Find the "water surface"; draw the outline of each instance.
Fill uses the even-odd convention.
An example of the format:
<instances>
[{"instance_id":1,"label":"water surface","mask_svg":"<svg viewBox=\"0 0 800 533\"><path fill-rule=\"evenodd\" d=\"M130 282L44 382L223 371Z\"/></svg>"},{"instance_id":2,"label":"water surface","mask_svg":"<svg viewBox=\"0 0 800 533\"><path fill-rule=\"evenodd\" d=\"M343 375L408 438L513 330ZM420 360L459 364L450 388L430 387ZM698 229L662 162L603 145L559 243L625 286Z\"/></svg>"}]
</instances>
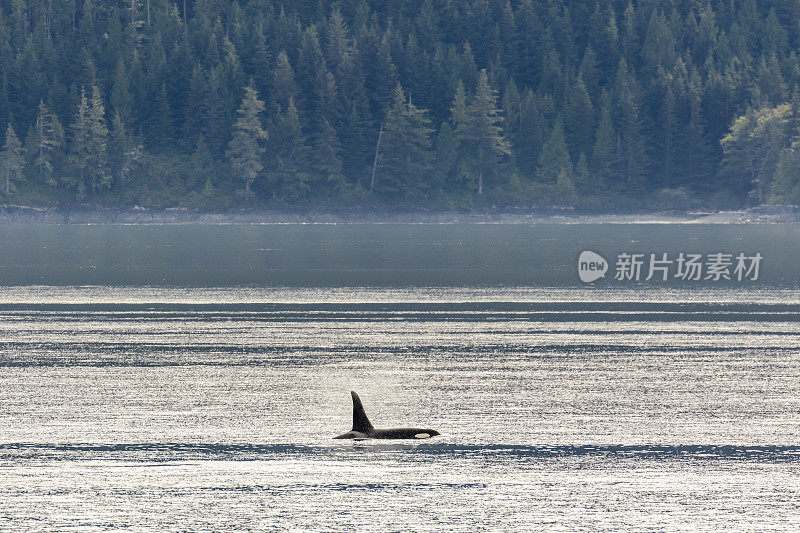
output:
<instances>
[{"instance_id":1,"label":"water surface","mask_svg":"<svg viewBox=\"0 0 800 533\"><path fill-rule=\"evenodd\" d=\"M501 286L573 286L577 281L576 260L583 249L602 253L611 264L619 253L669 254L673 258L679 253L760 253L765 257L760 277L762 284L787 287L800 286L800 224L768 225L676 225L664 224L612 225L387 224L288 224L284 225L71 226L0 226L0 285L113 285L132 286L165 285L203 287L224 286L316 287Z\"/></svg>"},{"instance_id":2,"label":"water surface","mask_svg":"<svg viewBox=\"0 0 800 533\"><path fill-rule=\"evenodd\" d=\"M2 255L6 273L31 278L0 290L0 530L219 530L242 529L391 530L474 529L561 530L793 530L800 519L800 296L787 268L758 283L695 286L611 283L578 287L569 244L536 250L512 228L504 241L499 227L490 227L494 252L484 256L488 282L471 285L477 261L458 244L442 246L443 270L430 261L432 234L403 228L363 229L376 239L351 243L353 227L338 236L369 261L323 253L319 263L331 267L306 284L240 283L255 264L219 258L221 249L249 250L250 243L203 240L197 228L189 245L166 232L160 245L199 250L210 245L209 262L220 270L191 267L191 256L170 275L167 265L178 258L160 248L152 258L135 254L143 240L126 240L129 252L108 251L96 270L109 280L122 275L126 263L147 274L126 284L34 284L32 278L59 276L57 262L25 274L38 253L64 263L65 281L85 280L81 260L100 257L104 230L117 239L127 229L69 229L88 244L76 256L43 250L35 235L10 233L18 241ZM350 390L358 391L375 426L422 425L439 429L443 436L426 442L342 442L330 438L350 428ZM393 282L369 285L349 281L384 279L381 255L402 231L410 231L407 262L391 271ZM561 281L553 284L519 280L530 264L506 266L496 254L510 249L529 254ZM587 241L603 233L609 251L630 245L629 227L604 228L593 236L586 227L574 233ZM798 253L787 244L795 228L780 227L772 234L763 228L759 249ZM290 228L295 242L282 275L300 282L313 268L294 270L305 229ZM458 271L458 258L466 262L466 274L452 283L423 285L426 276ZM472 226L442 233L447 242L478 246ZM688 235L681 228L658 230L676 250ZM697 247L710 250L733 243L717 233ZM546 261L563 256L563 273ZM181 283L142 283L153 276ZM151 228L143 233L150 242L161 228ZM395 283L399 271L415 282ZM497 281L508 274L515 283Z\"/></svg>"}]
</instances>

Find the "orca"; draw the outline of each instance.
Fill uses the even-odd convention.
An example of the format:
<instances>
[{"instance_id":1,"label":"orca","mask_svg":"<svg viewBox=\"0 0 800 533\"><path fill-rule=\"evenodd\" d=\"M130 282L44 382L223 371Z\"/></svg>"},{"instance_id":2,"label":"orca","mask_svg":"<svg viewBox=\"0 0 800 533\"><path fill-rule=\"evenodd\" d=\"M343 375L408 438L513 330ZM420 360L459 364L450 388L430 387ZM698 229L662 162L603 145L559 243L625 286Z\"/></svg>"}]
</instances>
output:
<instances>
[{"instance_id":1,"label":"orca","mask_svg":"<svg viewBox=\"0 0 800 533\"><path fill-rule=\"evenodd\" d=\"M353 406L353 430L333 438L338 439L354 439L358 440L367 439L425 439L440 435L438 431L430 429L418 428L401 428L379 429L374 428L367 417L360 399L356 392L351 391Z\"/></svg>"}]
</instances>

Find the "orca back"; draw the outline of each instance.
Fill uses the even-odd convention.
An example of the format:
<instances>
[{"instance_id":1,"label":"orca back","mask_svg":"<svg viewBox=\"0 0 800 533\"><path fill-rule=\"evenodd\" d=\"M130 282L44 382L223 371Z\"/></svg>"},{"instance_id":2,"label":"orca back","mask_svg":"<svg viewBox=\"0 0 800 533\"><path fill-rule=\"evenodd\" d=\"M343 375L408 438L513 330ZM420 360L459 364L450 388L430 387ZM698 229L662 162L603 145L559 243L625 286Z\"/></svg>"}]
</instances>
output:
<instances>
[{"instance_id":1,"label":"orca back","mask_svg":"<svg viewBox=\"0 0 800 533\"><path fill-rule=\"evenodd\" d=\"M388 429L376 429L370 434L370 438L379 439L427 439L441 434L438 431L424 428L390 428Z\"/></svg>"}]
</instances>

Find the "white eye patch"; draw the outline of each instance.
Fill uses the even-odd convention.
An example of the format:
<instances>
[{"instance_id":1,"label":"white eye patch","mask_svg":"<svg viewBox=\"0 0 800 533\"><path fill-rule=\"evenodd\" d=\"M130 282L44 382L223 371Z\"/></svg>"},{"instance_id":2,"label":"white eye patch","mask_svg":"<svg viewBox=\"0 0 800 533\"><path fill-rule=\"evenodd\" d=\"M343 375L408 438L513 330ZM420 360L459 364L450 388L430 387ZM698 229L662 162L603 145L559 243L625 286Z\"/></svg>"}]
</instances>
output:
<instances>
[{"instance_id":1,"label":"white eye patch","mask_svg":"<svg viewBox=\"0 0 800 533\"><path fill-rule=\"evenodd\" d=\"M432 437L431 436L431 435L427 433L418 433L414 435L414 438L420 439L424 439Z\"/></svg>"}]
</instances>

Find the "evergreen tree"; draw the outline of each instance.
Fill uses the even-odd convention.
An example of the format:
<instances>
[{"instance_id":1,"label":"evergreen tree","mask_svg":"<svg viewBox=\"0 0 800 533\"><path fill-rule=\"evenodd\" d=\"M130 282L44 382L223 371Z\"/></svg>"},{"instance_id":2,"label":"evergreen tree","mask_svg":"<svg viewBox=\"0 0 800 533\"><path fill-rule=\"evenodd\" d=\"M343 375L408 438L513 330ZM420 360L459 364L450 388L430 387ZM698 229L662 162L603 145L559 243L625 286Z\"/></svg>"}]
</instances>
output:
<instances>
[{"instance_id":1,"label":"evergreen tree","mask_svg":"<svg viewBox=\"0 0 800 533\"><path fill-rule=\"evenodd\" d=\"M424 110L419 109L407 100L402 88L399 84L395 90L392 104L387 111L376 182L378 192L389 198L402 198L412 200L418 200L425 188L425 181L431 170L430 157L432 128Z\"/></svg>"},{"instance_id":2,"label":"evergreen tree","mask_svg":"<svg viewBox=\"0 0 800 533\"><path fill-rule=\"evenodd\" d=\"M647 141L643 132L638 99L638 87L633 77L628 70L627 64L623 58L619 65L615 88L617 103L617 120L618 124L617 155L619 164L617 185L628 193L635 193L643 187L642 179L647 165L645 148Z\"/></svg>"},{"instance_id":3,"label":"evergreen tree","mask_svg":"<svg viewBox=\"0 0 800 533\"><path fill-rule=\"evenodd\" d=\"M708 139L706 131L706 122L702 112L702 82L699 75L695 71L690 77L687 88L687 96L688 117L685 125L677 138L681 142L677 143L679 148L675 174L680 177L680 185L685 186L706 194L712 191L715 184L713 180L716 155Z\"/></svg>"},{"instance_id":4,"label":"evergreen tree","mask_svg":"<svg viewBox=\"0 0 800 533\"><path fill-rule=\"evenodd\" d=\"M457 85L453 103L450 109L451 113L451 122L457 126L460 125L466 126L469 120L467 105L467 100L465 88L463 82L459 81Z\"/></svg>"},{"instance_id":5,"label":"evergreen tree","mask_svg":"<svg viewBox=\"0 0 800 533\"><path fill-rule=\"evenodd\" d=\"M315 125L321 122L322 111L319 105L320 83L327 80L327 69L318 36L316 26L311 25L302 32L301 43L297 61L296 78L299 95L303 98L298 100L298 108L300 113L308 118L311 123Z\"/></svg>"},{"instance_id":6,"label":"evergreen tree","mask_svg":"<svg viewBox=\"0 0 800 533\"><path fill-rule=\"evenodd\" d=\"M70 156L70 161L77 174L71 181L77 192L79 198L84 198L88 192L95 193L100 189L110 187L110 179L106 149L108 130L105 124L105 111L98 88L93 85L91 100L87 98L85 90L81 89L81 95L75 121L72 128L72 146Z\"/></svg>"},{"instance_id":7,"label":"evergreen tree","mask_svg":"<svg viewBox=\"0 0 800 533\"><path fill-rule=\"evenodd\" d=\"M570 132L567 137L569 149L573 157L592 148L595 127L594 120L594 111L590 96L582 79L579 78L570 93L565 112L566 131Z\"/></svg>"},{"instance_id":8,"label":"evergreen tree","mask_svg":"<svg viewBox=\"0 0 800 533\"><path fill-rule=\"evenodd\" d=\"M782 75L780 66L775 55L771 55L767 60L762 56L760 61L756 78L756 83L753 88L753 94L752 98L753 104L757 107L779 104L785 102L787 98L787 85Z\"/></svg>"},{"instance_id":9,"label":"evergreen tree","mask_svg":"<svg viewBox=\"0 0 800 533\"><path fill-rule=\"evenodd\" d=\"M160 90L158 90L155 97L152 102L152 107L149 120L145 124L145 137L149 141L148 148L152 150L165 151L173 151L174 132L172 116L172 111L170 106L165 83L162 83Z\"/></svg>"},{"instance_id":10,"label":"evergreen tree","mask_svg":"<svg viewBox=\"0 0 800 533\"><path fill-rule=\"evenodd\" d=\"M354 101L349 107L349 112L340 122L337 132L341 139L343 146L348 148L342 152L343 173L359 185L367 177L370 161L370 126L367 120L368 110Z\"/></svg>"},{"instance_id":11,"label":"evergreen tree","mask_svg":"<svg viewBox=\"0 0 800 533\"><path fill-rule=\"evenodd\" d=\"M437 191L445 190L449 182L452 181L453 175L457 168L458 158L458 145L457 140L448 121L444 121L435 137L433 159L432 188Z\"/></svg>"},{"instance_id":12,"label":"evergreen tree","mask_svg":"<svg viewBox=\"0 0 800 533\"><path fill-rule=\"evenodd\" d=\"M280 109L287 109L290 100L295 101L298 94L298 89L295 80L295 76L287 55L285 51L281 51L278 55L272 77L270 87L271 103L270 107L273 113Z\"/></svg>"},{"instance_id":13,"label":"evergreen tree","mask_svg":"<svg viewBox=\"0 0 800 533\"><path fill-rule=\"evenodd\" d=\"M661 111L659 115L659 121L657 125L657 137L661 145L659 154L657 154L658 166L663 176L662 182L665 187L675 186L674 179L676 152L676 142L678 126L677 105L675 96L670 79L666 81L662 101Z\"/></svg>"},{"instance_id":14,"label":"evergreen tree","mask_svg":"<svg viewBox=\"0 0 800 533\"><path fill-rule=\"evenodd\" d=\"M35 155L33 165L40 181L50 186L57 186L55 171L58 155L64 144L64 131L57 117L47 107L41 100L37 109L36 122L34 128L34 139L32 148Z\"/></svg>"},{"instance_id":15,"label":"evergreen tree","mask_svg":"<svg viewBox=\"0 0 800 533\"><path fill-rule=\"evenodd\" d=\"M143 147L135 142L126 132L120 113L115 112L109 139L110 140L108 152L109 167L115 181L114 188L122 191L132 180L133 173L141 164L143 156Z\"/></svg>"},{"instance_id":16,"label":"evergreen tree","mask_svg":"<svg viewBox=\"0 0 800 533\"><path fill-rule=\"evenodd\" d=\"M261 159L265 151L263 144L268 138L267 131L262 127L261 114L265 110L265 105L258 97L256 90L252 87L244 87L245 93L240 106L237 112L239 117L234 126L234 133L227 150L226 155L230 159L232 170L235 176L245 182L245 201L250 201L252 183L259 177L263 167Z\"/></svg>"},{"instance_id":17,"label":"evergreen tree","mask_svg":"<svg viewBox=\"0 0 800 533\"><path fill-rule=\"evenodd\" d=\"M107 144L108 131L105 121L105 110L99 90L97 86L92 86L91 104L88 111L89 145L89 171L90 187L93 192L101 188L110 186L110 178L109 174L106 148Z\"/></svg>"},{"instance_id":18,"label":"evergreen tree","mask_svg":"<svg viewBox=\"0 0 800 533\"><path fill-rule=\"evenodd\" d=\"M272 191L272 196L284 204L295 203L306 195L309 190L311 177L309 173L310 161L310 152L301 129L301 123L293 98L290 96L286 110L279 110L273 121L272 132L267 147L268 162L266 168L266 179Z\"/></svg>"},{"instance_id":19,"label":"evergreen tree","mask_svg":"<svg viewBox=\"0 0 800 533\"><path fill-rule=\"evenodd\" d=\"M9 198L14 189L13 184L22 180L25 164L24 153L24 149L15 132L10 122L7 127L4 146L2 152L0 152L0 178L3 188L4 198Z\"/></svg>"},{"instance_id":20,"label":"evergreen tree","mask_svg":"<svg viewBox=\"0 0 800 533\"><path fill-rule=\"evenodd\" d=\"M497 94L489 85L486 71L482 70L479 75L475 93L466 109L463 103L463 88L457 93L453 108L453 115L452 119L455 125L455 131L461 147L462 154L471 161L469 172L477 177L477 191L479 195L483 194L484 178L497 170L500 157L510 154L508 143L502 135L501 125L503 121L502 112L497 106Z\"/></svg>"},{"instance_id":21,"label":"evergreen tree","mask_svg":"<svg viewBox=\"0 0 800 533\"><path fill-rule=\"evenodd\" d=\"M339 140L335 129L323 115L314 140L313 147L312 161L314 170L317 172L323 185L332 184L336 189L341 189L345 182L342 175L341 144Z\"/></svg>"},{"instance_id":22,"label":"evergreen tree","mask_svg":"<svg viewBox=\"0 0 800 533\"><path fill-rule=\"evenodd\" d=\"M250 52L243 57L244 71L253 78L255 87L260 93L265 94L268 89L269 81L269 74L271 70L271 63L268 43L264 31L264 24L260 20L252 24L250 39Z\"/></svg>"},{"instance_id":23,"label":"evergreen tree","mask_svg":"<svg viewBox=\"0 0 800 533\"><path fill-rule=\"evenodd\" d=\"M214 158L209 148L202 135L198 139L195 149L191 155L189 167L194 178L190 183L191 187L196 190L202 188L202 195L207 198L213 196L216 190L214 183L220 184L218 163Z\"/></svg>"},{"instance_id":24,"label":"evergreen tree","mask_svg":"<svg viewBox=\"0 0 800 533\"><path fill-rule=\"evenodd\" d=\"M520 122L522 117L522 96L515 81L511 79L506 86L503 97L503 113L505 118L503 126L503 131L504 137L508 140L512 147L516 145L519 139Z\"/></svg>"},{"instance_id":25,"label":"evergreen tree","mask_svg":"<svg viewBox=\"0 0 800 533\"><path fill-rule=\"evenodd\" d=\"M558 173L554 190L554 200L556 205L569 207L573 206L577 198L576 191L573 180L565 169Z\"/></svg>"},{"instance_id":26,"label":"evergreen tree","mask_svg":"<svg viewBox=\"0 0 800 533\"><path fill-rule=\"evenodd\" d=\"M338 6L334 5L331 12L331 15L328 21L326 31L326 45L327 59L335 74L340 73L344 63L353 52L351 43L345 21Z\"/></svg>"},{"instance_id":27,"label":"evergreen tree","mask_svg":"<svg viewBox=\"0 0 800 533\"><path fill-rule=\"evenodd\" d=\"M660 10L656 9L651 14L647 29L646 36L642 52L646 65L655 72L658 68L670 68L674 62L676 54L675 49L676 45L675 38L664 15ZM633 59L632 54L628 59Z\"/></svg>"},{"instance_id":28,"label":"evergreen tree","mask_svg":"<svg viewBox=\"0 0 800 533\"><path fill-rule=\"evenodd\" d=\"M194 150L198 136L201 135L205 127L205 81L206 77L204 69L199 64L195 64L192 69L191 76L188 87L188 94L184 104L183 116L185 117L183 125L182 136L185 144L190 145Z\"/></svg>"},{"instance_id":29,"label":"evergreen tree","mask_svg":"<svg viewBox=\"0 0 800 533\"><path fill-rule=\"evenodd\" d=\"M559 114L555 122L552 132L543 146L536 175L538 180L547 183L554 183L563 173L562 181L565 179L571 179L573 168L569 153L565 141L563 120Z\"/></svg>"},{"instance_id":30,"label":"evergreen tree","mask_svg":"<svg viewBox=\"0 0 800 533\"><path fill-rule=\"evenodd\" d=\"M602 185L594 174L590 170L587 158L585 154L581 153L575 166L574 175L574 182L576 191L578 196L585 195L595 195L601 192Z\"/></svg>"},{"instance_id":31,"label":"evergreen tree","mask_svg":"<svg viewBox=\"0 0 800 533\"><path fill-rule=\"evenodd\" d=\"M119 113L121 120L130 123L133 119L133 113L135 106L134 96L131 92L131 84L125 64L122 58L119 58L117 64L114 76L113 87L110 98L111 106L115 113Z\"/></svg>"},{"instance_id":32,"label":"evergreen tree","mask_svg":"<svg viewBox=\"0 0 800 533\"><path fill-rule=\"evenodd\" d=\"M81 88L80 100L74 122L72 126L72 138L69 159L72 166L78 175L70 178L70 184L75 187L79 198L84 198L86 190L86 180L89 172L90 160L91 159L90 148L89 103L85 93L85 89Z\"/></svg>"},{"instance_id":33,"label":"evergreen tree","mask_svg":"<svg viewBox=\"0 0 800 533\"><path fill-rule=\"evenodd\" d=\"M397 69L392 58L388 35L384 34L379 40L373 37L372 48L365 49L365 66L368 73L365 80L365 86L372 106L371 113L373 117L379 117L390 104L392 99L392 92L398 81Z\"/></svg>"},{"instance_id":34,"label":"evergreen tree","mask_svg":"<svg viewBox=\"0 0 800 533\"><path fill-rule=\"evenodd\" d=\"M543 145L550 132L550 124L555 113L552 99L546 95L536 94L528 89L522 99L521 110L519 120L519 132L514 143L514 153L517 166L524 175L532 179L535 175L539 158Z\"/></svg>"},{"instance_id":35,"label":"evergreen tree","mask_svg":"<svg viewBox=\"0 0 800 533\"><path fill-rule=\"evenodd\" d=\"M337 76L337 85L338 107L342 112L341 119L337 125L337 131L346 149L343 154L344 173L352 178L359 183L366 174L372 160L371 139L372 127L369 121L369 110L364 83L364 75L362 71L359 52L354 45L351 53L346 56L340 67Z\"/></svg>"},{"instance_id":36,"label":"evergreen tree","mask_svg":"<svg viewBox=\"0 0 800 533\"><path fill-rule=\"evenodd\" d=\"M773 181L770 200L777 203L786 203L795 204L800 203L800 142L794 142L792 146L783 150L780 154L775 172L775 176Z\"/></svg>"},{"instance_id":37,"label":"evergreen tree","mask_svg":"<svg viewBox=\"0 0 800 533\"><path fill-rule=\"evenodd\" d=\"M339 102L337 85L335 77L327 68L323 62L317 73L315 96L314 116L319 117L319 121L323 118L331 124L337 124L342 116L338 104Z\"/></svg>"},{"instance_id":38,"label":"evergreen tree","mask_svg":"<svg viewBox=\"0 0 800 533\"><path fill-rule=\"evenodd\" d=\"M637 56L639 51L640 41L637 29L637 14L634 5L629 1L622 14L622 49L624 57L631 60Z\"/></svg>"},{"instance_id":39,"label":"evergreen tree","mask_svg":"<svg viewBox=\"0 0 800 533\"><path fill-rule=\"evenodd\" d=\"M601 98L600 118L596 134L595 142L593 148L592 158L594 170L600 182L608 184L613 177L616 164L616 140L617 136L614 127L611 116L611 108L610 97L608 93L604 92Z\"/></svg>"},{"instance_id":40,"label":"evergreen tree","mask_svg":"<svg viewBox=\"0 0 800 533\"><path fill-rule=\"evenodd\" d=\"M595 90L599 88L601 75L598 69L598 62L597 55L591 44L587 45L587 46L580 64L578 68L578 76L585 84L587 90ZM592 94L596 96L596 92Z\"/></svg>"},{"instance_id":41,"label":"evergreen tree","mask_svg":"<svg viewBox=\"0 0 800 533\"><path fill-rule=\"evenodd\" d=\"M226 94L225 78L222 65L218 64L208 72L203 83L200 110L200 130L212 152L217 157L221 157L228 140L230 130L228 112L226 108Z\"/></svg>"}]
</instances>

